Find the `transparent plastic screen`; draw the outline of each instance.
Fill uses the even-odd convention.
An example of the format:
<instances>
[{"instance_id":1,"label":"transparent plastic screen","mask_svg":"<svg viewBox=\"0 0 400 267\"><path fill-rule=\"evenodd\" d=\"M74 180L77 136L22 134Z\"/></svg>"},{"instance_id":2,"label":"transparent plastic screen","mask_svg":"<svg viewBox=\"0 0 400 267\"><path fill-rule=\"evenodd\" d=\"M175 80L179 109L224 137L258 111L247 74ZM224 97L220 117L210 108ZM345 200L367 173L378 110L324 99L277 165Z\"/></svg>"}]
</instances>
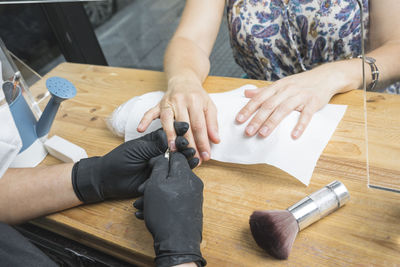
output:
<instances>
[{"instance_id":1,"label":"transparent plastic screen","mask_svg":"<svg viewBox=\"0 0 400 267\"><path fill-rule=\"evenodd\" d=\"M396 12L400 9L398 2L389 8L384 4L379 6L377 1L370 1L369 12L363 15L369 17L369 22L366 26L364 42L365 51L364 56L364 81L363 85L364 95L364 113L366 125L365 133L366 139L367 163L367 183L370 188L380 189L400 193L400 74L400 66L398 58L400 57L400 45L398 44L400 33L400 18ZM380 16L379 13L385 13L385 16Z\"/></svg>"}]
</instances>

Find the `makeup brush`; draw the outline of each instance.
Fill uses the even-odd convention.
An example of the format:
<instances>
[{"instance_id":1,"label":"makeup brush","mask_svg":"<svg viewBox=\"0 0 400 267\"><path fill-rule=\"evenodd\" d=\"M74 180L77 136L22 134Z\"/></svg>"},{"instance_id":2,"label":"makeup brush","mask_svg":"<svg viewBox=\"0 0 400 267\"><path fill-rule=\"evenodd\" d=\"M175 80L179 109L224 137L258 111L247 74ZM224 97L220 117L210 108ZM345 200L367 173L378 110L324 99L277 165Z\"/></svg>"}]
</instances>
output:
<instances>
[{"instance_id":1,"label":"makeup brush","mask_svg":"<svg viewBox=\"0 0 400 267\"><path fill-rule=\"evenodd\" d=\"M341 207L351 198L345 185L339 181L334 181L326 186L303 199L286 210L258 211L253 212L249 221L252 234L257 244L272 256L281 259L287 259L289 255L298 232Z\"/></svg>"}]
</instances>

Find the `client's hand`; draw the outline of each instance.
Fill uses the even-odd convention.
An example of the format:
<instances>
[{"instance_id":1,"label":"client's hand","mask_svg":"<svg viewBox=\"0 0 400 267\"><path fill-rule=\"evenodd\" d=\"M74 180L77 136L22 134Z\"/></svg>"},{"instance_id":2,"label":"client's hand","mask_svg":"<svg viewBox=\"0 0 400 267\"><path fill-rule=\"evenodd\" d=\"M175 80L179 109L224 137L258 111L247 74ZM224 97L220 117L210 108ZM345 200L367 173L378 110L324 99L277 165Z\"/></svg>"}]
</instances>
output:
<instances>
[{"instance_id":1,"label":"client's hand","mask_svg":"<svg viewBox=\"0 0 400 267\"><path fill-rule=\"evenodd\" d=\"M203 266L207 263L202 257L200 250L200 243L202 239L202 225L203 183L191 170L184 155L178 152L170 154L169 160L162 155L149 161L153 166L153 170L150 177L144 184L140 186L139 191L144 192L144 197L140 198L133 205L140 210L134 214L140 219L144 218L147 227L154 239L154 246L156 257L155 261L157 266L172 266L189 262L196 262Z\"/></svg>"},{"instance_id":2,"label":"client's hand","mask_svg":"<svg viewBox=\"0 0 400 267\"><path fill-rule=\"evenodd\" d=\"M300 137L309 123L314 113L327 104L335 93L350 91L348 90L356 88L357 84L351 84L340 71L336 70L341 62L335 62L326 64L312 70L289 76L275 82L271 86L245 91L245 96L251 98L246 105L237 115L236 120L240 123L244 123L255 113L256 113L246 128L245 132L247 136L252 136L258 133L261 137L265 137L269 136L279 123L294 110L301 112L299 120L292 132L292 136L295 140Z\"/></svg>"},{"instance_id":3,"label":"client's hand","mask_svg":"<svg viewBox=\"0 0 400 267\"><path fill-rule=\"evenodd\" d=\"M152 158L165 153L168 147L166 134L161 128L142 137L122 144L104 156L102 157L93 157L81 160L75 164L72 170L72 182L75 193L80 200L85 203L92 203L102 201L113 198L122 198L135 197L139 196L137 189L149 176L151 171L148 161ZM184 122L175 122L175 129L179 136L176 138L178 149L187 156L190 166L194 167L198 164L199 160L193 157L195 152L193 148L187 148L188 141L182 137L189 128L188 124Z\"/></svg>"},{"instance_id":4,"label":"client's hand","mask_svg":"<svg viewBox=\"0 0 400 267\"><path fill-rule=\"evenodd\" d=\"M190 128L185 137L189 142L189 147L196 148L196 153L195 157L201 157L201 160L209 160L211 155L210 142L219 143L217 115L217 110L213 102L207 93L198 82L189 81L170 83L168 89L160 103L145 113L137 129L140 132L144 132L155 118L160 118L163 128L166 132L169 145L172 151L175 151L174 142L176 135L173 125L174 119L178 121L184 121L190 123Z\"/></svg>"}]
</instances>

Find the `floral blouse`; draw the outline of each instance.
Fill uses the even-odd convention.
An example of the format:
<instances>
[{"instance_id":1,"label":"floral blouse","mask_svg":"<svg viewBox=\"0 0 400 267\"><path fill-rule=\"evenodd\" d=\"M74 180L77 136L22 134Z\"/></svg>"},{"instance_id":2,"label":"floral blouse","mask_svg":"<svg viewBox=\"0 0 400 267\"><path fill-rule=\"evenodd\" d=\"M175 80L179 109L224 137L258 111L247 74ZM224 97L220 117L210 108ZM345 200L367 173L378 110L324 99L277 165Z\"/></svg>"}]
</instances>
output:
<instances>
[{"instance_id":1,"label":"floral blouse","mask_svg":"<svg viewBox=\"0 0 400 267\"><path fill-rule=\"evenodd\" d=\"M355 57L361 54L360 10L356 0L227 0L227 13L231 44L236 62L240 65L250 78L274 81L289 75L311 69L322 63ZM368 13L368 0L363 0L365 25L368 25L369 18Z\"/></svg>"}]
</instances>

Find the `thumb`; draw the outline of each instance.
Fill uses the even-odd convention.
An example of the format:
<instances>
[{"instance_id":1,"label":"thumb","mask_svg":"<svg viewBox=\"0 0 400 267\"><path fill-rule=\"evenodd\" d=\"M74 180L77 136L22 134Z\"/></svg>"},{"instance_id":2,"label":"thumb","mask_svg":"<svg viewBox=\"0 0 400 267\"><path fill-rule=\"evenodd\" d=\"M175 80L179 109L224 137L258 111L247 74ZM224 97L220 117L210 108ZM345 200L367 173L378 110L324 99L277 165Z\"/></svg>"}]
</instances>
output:
<instances>
[{"instance_id":1,"label":"thumb","mask_svg":"<svg viewBox=\"0 0 400 267\"><path fill-rule=\"evenodd\" d=\"M156 182L162 181L162 180L167 178L168 177L169 169L169 163L168 159L163 156L165 155L160 155L150 160L149 164L152 169L151 175L150 176L150 180L156 180Z\"/></svg>"},{"instance_id":2,"label":"thumb","mask_svg":"<svg viewBox=\"0 0 400 267\"><path fill-rule=\"evenodd\" d=\"M168 146L167 138L166 134L161 127L159 129L139 138L141 140L142 140L154 143L154 148L162 152L164 152L167 150Z\"/></svg>"},{"instance_id":3,"label":"thumb","mask_svg":"<svg viewBox=\"0 0 400 267\"><path fill-rule=\"evenodd\" d=\"M162 129L158 129L158 130L152 133L152 141L154 141L156 145L156 146L161 152L165 152L168 148L168 143L166 134Z\"/></svg>"},{"instance_id":4,"label":"thumb","mask_svg":"<svg viewBox=\"0 0 400 267\"><path fill-rule=\"evenodd\" d=\"M146 187L149 180L147 180L139 186L137 192L141 195L143 195Z\"/></svg>"},{"instance_id":5,"label":"thumb","mask_svg":"<svg viewBox=\"0 0 400 267\"><path fill-rule=\"evenodd\" d=\"M175 153L170 153L170 177L174 177L181 176L183 172L184 173L191 172L191 169L186 158L182 153L178 152L173 152Z\"/></svg>"},{"instance_id":6,"label":"thumb","mask_svg":"<svg viewBox=\"0 0 400 267\"><path fill-rule=\"evenodd\" d=\"M174 121L174 125L175 131L178 136L182 136L187 132L189 128L189 124L186 122L182 122Z\"/></svg>"},{"instance_id":7,"label":"thumb","mask_svg":"<svg viewBox=\"0 0 400 267\"><path fill-rule=\"evenodd\" d=\"M153 160L151 159L158 156L164 154L168 147L167 144L167 139L164 131L160 130L151 133L144 139L136 139L131 141L135 142L134 152L132 152L134 155L134 160L138 159L144 161Z\"/></svg>"}]
</instances>

